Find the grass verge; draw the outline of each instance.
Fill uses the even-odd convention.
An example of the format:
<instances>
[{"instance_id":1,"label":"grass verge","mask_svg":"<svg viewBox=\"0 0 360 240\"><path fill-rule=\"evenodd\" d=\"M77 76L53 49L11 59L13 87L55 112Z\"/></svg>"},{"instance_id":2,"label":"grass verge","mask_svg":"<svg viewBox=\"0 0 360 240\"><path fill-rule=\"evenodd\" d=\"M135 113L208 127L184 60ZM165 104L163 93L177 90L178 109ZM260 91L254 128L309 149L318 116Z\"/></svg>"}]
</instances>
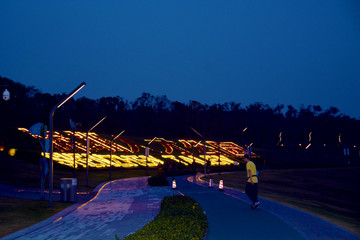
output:
<instances>
[{"instance_id":1,"label":"grass verge","mask_svg":"<svg viewBox=\"0 0 360 240\"><path fill-rule=\"evenodd\" d=\"M48 201L27 200L21 199L17 199L4 197L0 197L0 237L3 237L9 234L22 229L30 226L50 217L55 214L72 205L72 203L54 202L53 208L48 208Z\"/></svg>"},{"instance_id":2,"label":"grass verge","mask_svg":"<svg viewBox=\"0 0 360 240\"><path fill-rule=\"evenodd\" d=\"M163 239L170 240L177 239L190 240L203 239L206 233L208 225L206 216L198 203L189 197L185 196L170 196L164 198L161 203L160 213L153 221L148 223L144 228L139 230L135 233L126 237L124 240L156 240Z\"/></svg>"}]
</instances>

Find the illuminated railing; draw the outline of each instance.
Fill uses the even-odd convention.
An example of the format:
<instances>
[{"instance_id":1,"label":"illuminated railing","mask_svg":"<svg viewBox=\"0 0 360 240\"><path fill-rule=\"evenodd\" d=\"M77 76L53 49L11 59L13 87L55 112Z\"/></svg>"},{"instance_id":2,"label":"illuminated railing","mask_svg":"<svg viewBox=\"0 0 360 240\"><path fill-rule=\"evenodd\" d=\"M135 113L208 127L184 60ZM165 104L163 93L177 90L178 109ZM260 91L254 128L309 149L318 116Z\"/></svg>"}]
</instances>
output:
<instances>
[{"instance_id":1,"label":"illuminated railing","mask_svg":"<svg viewBox=\"0 0 360 240\"><path fill-rule=\"evenodd\" d=\"M154 154L149 156L147 162L149 167L156 167L168 160L181 163L187 166L193 163L204 165L205 161L210 161L212 166L218 166L233 165L238 157L244 157L245 149L238 145L232 142L220 142L220 144L214 141L206 141L206 148L205 160L202 154L204 148L203 143L193 140L177 140L184 146L178 146L175 142L161 138L157 138L151 146L150 152ZM125 168L146 167L146 156L141 154L134 154L140 152L144 153L145 146L135 143L121 137L117 143L113 143L112 148L112 166ZM110 140L101 137L95 133L90 132L89 137L91 143L89 159L89 167L98 168L106 168L110 166L110 154L103 154L104 151L109 153L110 149ZM60 164L73 167L74 161L74 155L72 148L71 138L73 137L73 132L69 131L64 131L64 135L58 132L54 132L54 146L57 151L53 155L53 160ZM76 143L75 164L75 168L86 168L86 133L79 132L75 132ZM30 134L28 130L24 128L19 128L20 131ZM153 148L157 145L164 148L164 151ZM120 145L120 141L127 146ZM150 140L145 139L144 142L149 142ZM193 155L195 149L197 154ZM173 153L177 150L177 154Z\"/></svg>"}]
</instances>

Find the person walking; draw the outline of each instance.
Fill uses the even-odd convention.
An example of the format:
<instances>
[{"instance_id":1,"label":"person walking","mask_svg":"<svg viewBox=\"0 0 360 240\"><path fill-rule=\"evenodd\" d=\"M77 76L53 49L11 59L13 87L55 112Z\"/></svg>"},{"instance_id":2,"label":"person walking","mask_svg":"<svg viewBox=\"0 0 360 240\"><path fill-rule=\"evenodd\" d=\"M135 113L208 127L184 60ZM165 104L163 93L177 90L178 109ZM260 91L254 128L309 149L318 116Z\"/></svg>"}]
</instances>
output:
<instances>
[{"instance_id":1,"label":"person walking","mask_svg":"<svg viewBox=\"0 0 360 240\"><path fill-rule=\"evenodd\" d=\"M245 190L245 192L250 199L253 203L251 207L253 209L259 208L258 207L260 202L258 200L258 180L256 166L250 159L249 155L245 154L243 159L246 164L247 180Z\"/></svg>"}]
</instances>

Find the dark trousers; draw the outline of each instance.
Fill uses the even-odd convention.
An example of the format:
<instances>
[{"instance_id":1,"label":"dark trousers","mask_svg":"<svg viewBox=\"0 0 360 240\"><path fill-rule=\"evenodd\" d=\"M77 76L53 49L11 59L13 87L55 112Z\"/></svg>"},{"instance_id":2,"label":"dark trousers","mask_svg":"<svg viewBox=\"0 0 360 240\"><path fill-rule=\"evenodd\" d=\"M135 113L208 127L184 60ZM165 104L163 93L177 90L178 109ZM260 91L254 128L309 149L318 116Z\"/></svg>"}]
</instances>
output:
<instances>
[{"instance_id":1,"label":"dark trousers","mask_svg":"<svg viewBox=\"0 0 360 240\"><path fill-rule=\"evenodd\" d=\"M258 185L259 184L255 183L252 185L251 183L247 182L246 185L245 192L253 203L256 203L254 202L258 201Z\"/></svg>"}]
</instances>

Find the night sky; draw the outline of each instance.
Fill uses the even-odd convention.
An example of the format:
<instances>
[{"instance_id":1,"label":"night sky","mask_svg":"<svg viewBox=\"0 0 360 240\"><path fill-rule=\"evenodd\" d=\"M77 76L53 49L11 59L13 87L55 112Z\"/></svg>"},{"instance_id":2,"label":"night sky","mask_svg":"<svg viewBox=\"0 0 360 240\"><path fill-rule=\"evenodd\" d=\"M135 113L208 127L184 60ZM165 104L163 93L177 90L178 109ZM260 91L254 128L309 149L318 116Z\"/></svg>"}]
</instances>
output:
<instances>
[{"instance_id":1,"label":"night sky","mask_svg":"<svg viewBox=\"0 0 360 240\"><path fill-rule=\"evenodd\" d=\"M278 104L291 105L297 108L301 105L320 105L324 110L331 106L338 107L340 112L360 119L360 0L266 0L190 1L78 0L51 1L47 0L0 0L0 75L48 93L68 93L84 81L88 84L77 96L84 96L95 99L102 97L120 96L132 102L144 92L157 96L165 95L172 101L188 103L191 99L206 104L232 102L242 103L242 107L258 101L273 107Z\"/></svg>"}]
</instances>

